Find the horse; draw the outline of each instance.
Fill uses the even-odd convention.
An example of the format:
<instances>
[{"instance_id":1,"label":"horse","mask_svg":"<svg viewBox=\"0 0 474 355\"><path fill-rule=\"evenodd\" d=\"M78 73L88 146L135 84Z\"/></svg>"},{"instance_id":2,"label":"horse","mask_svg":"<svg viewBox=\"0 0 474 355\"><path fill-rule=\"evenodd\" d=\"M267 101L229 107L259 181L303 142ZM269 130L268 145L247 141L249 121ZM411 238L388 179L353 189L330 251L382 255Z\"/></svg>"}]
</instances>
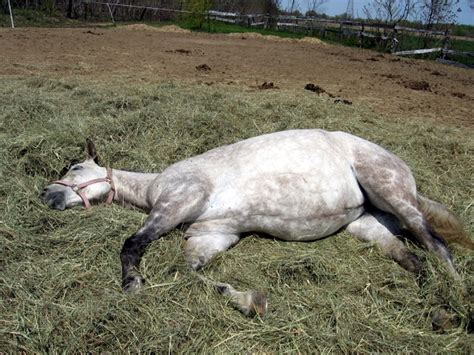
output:
<instances>
[{"instance_id":1,"label":"horse","mask_svg":"<svg viewBox=\"0 0 474 355\"><path fill-rule=\"evenodd\" d=\"M376 144L347 133L309 129L305 130L291 130L262 135L210 150L202 154L177 162L159 173L142 173L117 170L100 166L95 145L89 138L86 144L87 159L83 162L73 165L63 178L46 186L41 195L42 200L52 209L62 210L80 205L90 208L92 202L108 201L137 207L147 212L148 216L139 230L125 240L120 255L122 270L122 288L125 293L135 293L144 286L145 280L139 272L140 261L148 245L178 226L184 226L184 258L193 271L197 271L212 260L214 256L236 245L243 235L251 232L265 234L285 241L314 241L331 235L343 229L356 238L376 244L382 251L410 272L419 273L422 266L417 256L409 251L399 236L407 229L423 247L437 255L444 263L454 278L458 276L443 238L462 239L472 247L459 221L446 207L417 193L415 180L408 166L398 157ZM237 291L229 284L211 282L221 294L229 296L239 310L247 315L264 315L267 309L267 299L264 293L252 290L244 292Z\"/></svg>"}]
</instances>

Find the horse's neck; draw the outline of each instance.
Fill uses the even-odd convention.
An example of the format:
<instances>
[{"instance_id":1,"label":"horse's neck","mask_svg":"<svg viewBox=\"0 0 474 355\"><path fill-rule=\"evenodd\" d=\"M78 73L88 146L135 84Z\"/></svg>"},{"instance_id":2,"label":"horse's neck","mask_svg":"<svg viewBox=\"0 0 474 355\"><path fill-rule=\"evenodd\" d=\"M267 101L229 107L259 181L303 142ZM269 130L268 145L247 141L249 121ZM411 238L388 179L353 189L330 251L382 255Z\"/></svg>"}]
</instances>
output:
<instances>
[{"instance_id":1,"label":"horse's neck","mask_svg":"<svg viewBox=\"0 0 474 355\"><path fill-rule=\"evenodd\" d=\"M112 177L115 187L115 194L114 201L122 205L131 205L146 210L150 210L152 206L149 205L147 194L148 188L152 182L157 178L158 174L148 173L140 173L117 170L114 169L112 173Z\"/></svg>"}]
</instances>

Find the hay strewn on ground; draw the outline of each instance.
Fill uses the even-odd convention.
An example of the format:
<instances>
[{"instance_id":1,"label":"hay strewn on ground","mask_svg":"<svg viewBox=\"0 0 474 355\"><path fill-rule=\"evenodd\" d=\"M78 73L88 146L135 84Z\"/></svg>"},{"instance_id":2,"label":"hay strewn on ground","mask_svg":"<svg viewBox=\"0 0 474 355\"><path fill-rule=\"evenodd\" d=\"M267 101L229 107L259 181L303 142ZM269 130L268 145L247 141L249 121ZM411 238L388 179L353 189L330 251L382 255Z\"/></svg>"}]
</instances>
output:
<instances>
[{"instance_id":1,"label":"hay strewn on ground","mask_svg":"<svg viewBox=\"0 0 474 355\"><path fill-rule=\"evenodd\" d=\"M263 39L279 42L293 42L295 43L302 42L328 46L328 44L317 38L311 37L304 37L300 39L280 37L273 35L263 35L259 33L251 32L246 32L242 33L229 33L228 36L241 38L244 39L250 39L254 38ZM169 27L170 26L166 26L162 28Z\"/></svg>"},{"instance_id":2,"label":"hay strewn on ground","mask_svg":"<svg viewBox=\"0 0 474 355\"><path fill-rule=\"evenodd\" d=\"M123 27L126 29L140 31L164 32L185 33L190 33L191 31L180 27L175 25L169 25L158 27L156 27L144 24L133 24L131 25L127 25Z\"/></svg>"},{"instance_id":3,"label":"hay strewn on ground","mask_svg":"<svg viewBox=\"0 0 474 355\"><path fill-rule=\"evenodd\" d=\"M150 287L136 297L125 297L120 290L119 252L124 239L136 230L145 217L142 212L101 205L87 211L79 208L60 212L50 210L40 203L38 194L48 181L59 178L72 161L82 160L85 137L93 137L104 165L133 170L158 171L171 163L215 147L262 133L285 129L314 127L349 131L372 140L394 151L412 167L422 193L444 203L458 214L471 235L473 231L472 208L473 144L470 132L414 120L382 121L362 107L341 105L303 90L243 92L234 88L180 85L173 83L132 87L118 84L114 87L92 86L80 82L34 78L3 80L0 90L0 242L1 298L0 349L5 352L121 351L238 352L472 352L473 256L465 250L454 249L454 258L467 290L452 282L441 264L434 258L417 249L426 266L424 278L417 280L370 245L356 241L344 232L316 243L289 243L249 236L233 249L223 254L202 271L205 275L219 281L228 282L241 289L258 287L269 294L269 315L263 320L244 317L187 270L182 253L182 232L176 231L151 246L143 260L142 269ZM432 331L432 315L441 309L452 315L454 326L442 332Z\"/></svg>"}]
</instances>

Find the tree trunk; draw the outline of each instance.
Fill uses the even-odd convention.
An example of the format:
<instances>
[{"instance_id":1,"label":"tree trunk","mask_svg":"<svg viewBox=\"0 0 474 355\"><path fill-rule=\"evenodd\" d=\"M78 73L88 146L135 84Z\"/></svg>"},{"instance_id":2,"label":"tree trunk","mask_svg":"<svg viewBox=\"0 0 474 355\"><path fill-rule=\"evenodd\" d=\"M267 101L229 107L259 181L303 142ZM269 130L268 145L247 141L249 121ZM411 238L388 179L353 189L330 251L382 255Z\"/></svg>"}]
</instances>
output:
<instances>
[{"instance_id":1,"label":"tree trunk","mask_svg":"<svg viewBox=\"0 0 474 355\"><path fill-rule=\"evenodd\" d=\"M67 14L67 18L72 19L73 2L75 0L68 0Z\"/></svg>"}]
</instances>

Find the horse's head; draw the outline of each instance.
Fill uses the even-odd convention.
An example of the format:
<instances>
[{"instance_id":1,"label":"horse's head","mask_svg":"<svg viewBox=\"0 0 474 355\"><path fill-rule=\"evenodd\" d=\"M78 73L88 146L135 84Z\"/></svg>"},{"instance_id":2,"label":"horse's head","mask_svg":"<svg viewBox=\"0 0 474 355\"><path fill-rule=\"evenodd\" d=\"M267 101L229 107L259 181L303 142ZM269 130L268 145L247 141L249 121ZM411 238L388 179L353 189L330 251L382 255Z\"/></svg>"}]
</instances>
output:
<instances>
[{"instance_id":1,"label":"horse's head","mask_svg":"<svg viewBox=\"0 0 474 355\"><path fill-rule=\"evenodd\" d=\"M109 194L107 202L111 204L114 192L111 170L99 166L97 156L96 149L92 141L88 139L86 147L87 158L84 162L73 165L61 180L56 181L45 187L41 194L41 198L50 208L61 210L82 204L88 209L90 206L89 200L101 200L105 195Z\"/></svg>"}]
</instances>

